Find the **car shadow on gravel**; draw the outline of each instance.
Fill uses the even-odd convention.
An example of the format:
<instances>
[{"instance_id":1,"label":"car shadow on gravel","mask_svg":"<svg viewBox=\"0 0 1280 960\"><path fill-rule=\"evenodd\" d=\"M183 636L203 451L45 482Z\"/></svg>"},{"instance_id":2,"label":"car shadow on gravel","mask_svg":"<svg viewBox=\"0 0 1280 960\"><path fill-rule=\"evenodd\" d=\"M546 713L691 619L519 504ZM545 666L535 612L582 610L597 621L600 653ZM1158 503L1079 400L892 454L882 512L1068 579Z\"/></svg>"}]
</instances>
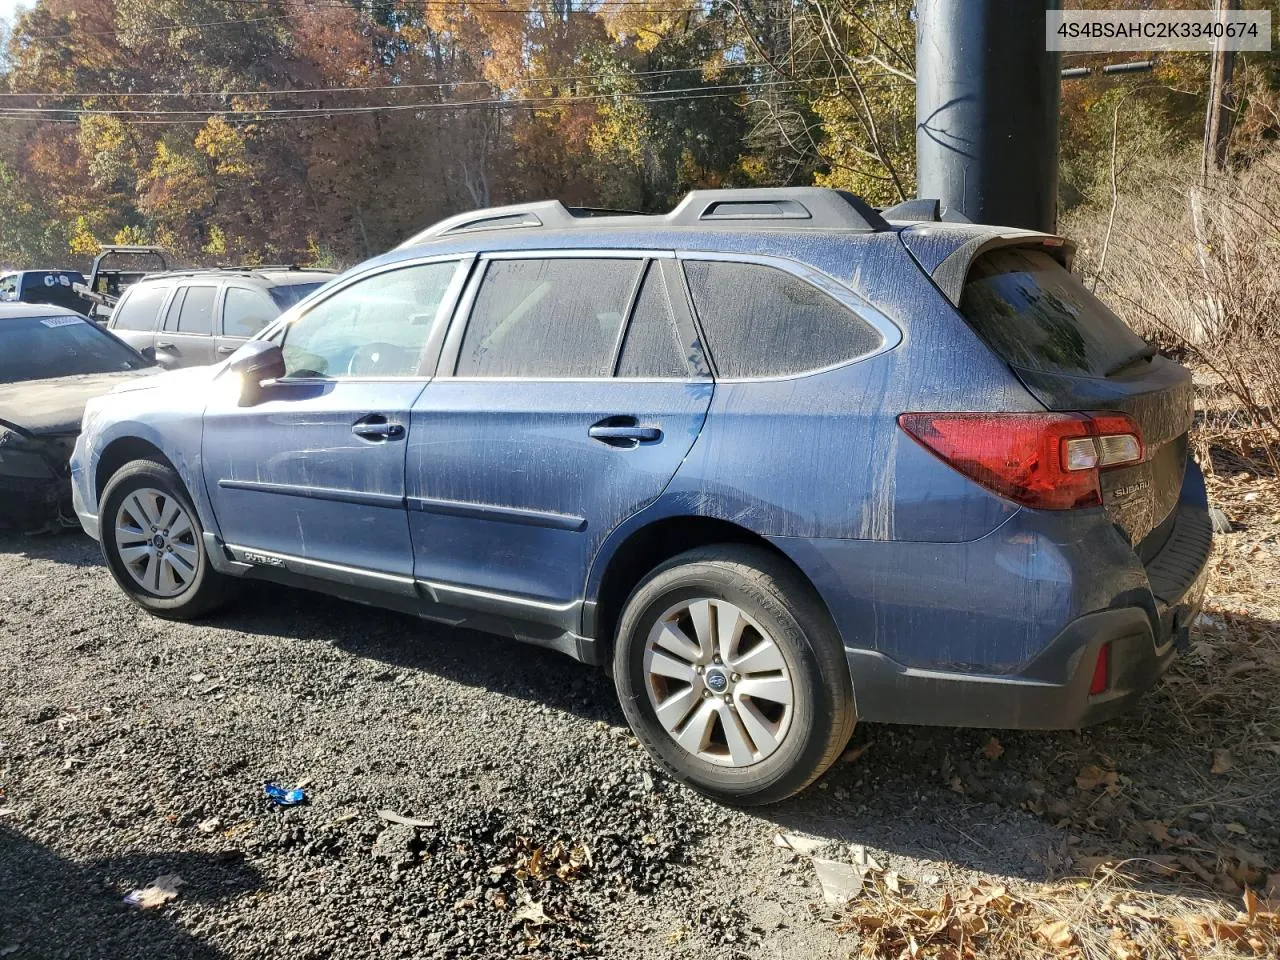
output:
<instances>
[{"instance_id":1,"label":"car shadow on gravel","mask_svg":"<svg viewBox=\"0 0 1280 960\"><path fill-rule=\"evenodd\" d=\"M0 826L0 953L33 960L58 957L171 957L186 960L218 960L226 955L175 923L168 908L137 909L123 904L123 896L132 889L148 886L158 875L177 874L184 879L178 904L187 913L246 894L261 886L261 875L241 857L185 851L145 852L74 863L9 828Z\"/></svg>"}]
</instances>

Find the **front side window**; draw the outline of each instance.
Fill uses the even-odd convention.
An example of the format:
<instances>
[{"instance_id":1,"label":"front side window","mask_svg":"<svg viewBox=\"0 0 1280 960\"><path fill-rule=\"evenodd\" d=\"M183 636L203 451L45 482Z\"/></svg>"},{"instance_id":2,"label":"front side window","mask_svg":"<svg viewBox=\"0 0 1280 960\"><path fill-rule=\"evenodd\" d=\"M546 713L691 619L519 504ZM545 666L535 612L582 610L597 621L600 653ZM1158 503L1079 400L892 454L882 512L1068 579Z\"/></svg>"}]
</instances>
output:
<instances>
[{"instance_id":1,"label":"front side window","mask_svg":"<svg viewBox=\"0 0 1280 960\"><path fill-rule=\"evenodd\" d=\"M876 329L823 290L783 269L762 264L697 260L685 262L686 275L719 377L736 378L794 375L831 366L871 353L882 345L884 339Z\"/></svg>"},{"instance_id":2,"label":"front side window","mask_svg":"<svg viewBox=\"0 0 1280 960\"><path fill-rule=\"evenodd\" d=\"M115 329L137 331L152 331L156 328L159 311L171 287L166 284L144 284L127 290L110 321L110 328Z\"/></svg>"},{"instance_id":3,"label":"front side window","mask_svg":"<svg viewBox=\"0 0 1280 960\"><path fill-rule=\"evenodd\" d=\"M466 377L591 378L611 376L618 337L644 263L640 259L551 258L520 260L494 260L489 263L469 319L454 374Z\"/></svg>"},{"instance_id":4,"label":"front side window","mask_svg":"<svg viewBox=\"0 0 1280 960\"><path fill-rule=\"evenodd\" d=\"M224 295L222 332L225 337L248 338L253 336L279 314L264 297L254 291L237 287L228 287Z\"/></svg>"},{"instance_id":5,"label":"front side window","mask_svg":"<svg viewBox=\"0 0 1280 960\"><path fill-rule=\"evenodd\" d=\"M282 348L287 376L315 378L373 377L409 377L419 375L425 346L458 267L457 260L412 266L380 273L346 287L320 302L284 330Z\"/></svg>"}]
</instances>

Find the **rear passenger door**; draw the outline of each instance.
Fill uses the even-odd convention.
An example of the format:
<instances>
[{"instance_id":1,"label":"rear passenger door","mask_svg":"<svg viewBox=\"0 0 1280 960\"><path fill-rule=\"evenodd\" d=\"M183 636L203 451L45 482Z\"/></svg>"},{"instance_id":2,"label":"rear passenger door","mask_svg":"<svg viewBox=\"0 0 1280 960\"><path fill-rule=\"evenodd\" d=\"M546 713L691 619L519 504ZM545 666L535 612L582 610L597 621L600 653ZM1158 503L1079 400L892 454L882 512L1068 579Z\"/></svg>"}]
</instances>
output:
<instances>
[{"instance_id":1,"label":"rear passenger door","mask_svg":"<svg viewBox=\"0 0 1280 960\"><path fill-rule=\"evenodd\" d=\"M136 284L126 290L108 321L108 329L135 349L150 356L154 348L155 334L162 310L172 289L172 284L156 283Z\"/></svg>"},{"instance_id":2,"label":"rear passenger door","mask_svg":"<svg viewBox=\"0 0 1280 960\"><path fill-rule=\"evenodd\" d=\"M247 340L259 332L281 312L266 294L251 287L229 284L224 287L220 310L219 334L215 352L216 359L220 360L229 355Z\"/></svg>"},{"instance_id":3,"label":"rear passenger door","mask_svg":"<svg viewBox=\"0 0 1280 960\"><path fill-rule=\"evenodd\" d=\"M218 288L215 283L180 285L169 304L162 327L155 340L156 361L163 367L175 368L209 364L215 360L214 311Z\"/></svg>"},{"instance_id":4,"label":"rear passenger door","mask_svg":"<svg viewBox=\"0 0 1280 960\"><path fill-rule=\"evenodd\" d=\"M714 388L701 354L674 257L670 254L572 255L520 253L480 259L446 340L437 375L413 406L405 481L416 576L436 602L576 631L588 566L600 543L618 524L660 496L700 432Z\"/></svg>"}]
</instances>

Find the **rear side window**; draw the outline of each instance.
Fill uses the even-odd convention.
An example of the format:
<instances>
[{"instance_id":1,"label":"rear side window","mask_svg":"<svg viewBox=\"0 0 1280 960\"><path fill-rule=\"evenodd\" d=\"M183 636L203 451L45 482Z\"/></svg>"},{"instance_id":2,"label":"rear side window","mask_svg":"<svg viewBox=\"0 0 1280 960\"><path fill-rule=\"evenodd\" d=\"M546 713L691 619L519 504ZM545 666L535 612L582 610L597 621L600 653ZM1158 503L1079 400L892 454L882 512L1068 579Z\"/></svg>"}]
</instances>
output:
<instances>
[{"instance_id":1,"label":"rear side window","mask_svg":"<svg viewBox=\"0 0 1280 960\"><path fill-rule=\"evenodd\" d=\"M618 364L616 376L626 378L684 378L689 376L689 370L671 307L660 263L652 262L648 269L625 337Z\"/></svg>"},{"instance_id":2,"label":"rear side window","mask_svg":"<svg viewBox=\"0 0 1280 960\"><path fill-rule=\"evenodd\" d=\"M137 331L150 331L155 330L160 309L166 296L171 288L167 285L159 284L147 284L137 286L127 291L111 319L109 326L113 329Z\"/></svg>"},{"instance_id":3,"label":"rear side window","mask_svg":"<svg viewBox=\"0 0 1280 960\"><path fill-rule=\"evenodd\" d=\"M793 375L838 364L874 351L883 343L880 333L843 304L810 283L779 268L758 264L712 261L687 261L684 269L719 377L737 378Z\"/></svg>"},{"instance_id":4,"label":"rear side window","mask_svg":"<svg viewBox=\"0 0 1280 960\"><path fill-rule=\"evenodd\" d=\"M981 256L970 270L959 308L971 327L1007 364L1043 372L1101 377L1145 349L1145 343L1079 281L1046 252L1024 249L1002 249Z\"/></svg>"},{"instance_id":5,"label":"rear side window","mask_svg":"<svg viewBox=\"0 0 1280 960\"><path fill-rule=\"evenodd\" d=\"M454 374L458 376L487 377L610 377L618 339L644 261L637 259L562 259L496 260L489 263L468 322Z\"/></svg>"},{"instance_id":6,"label":"rear side window","mask_svg":"<svg viewBox=\"0 0 1280 960\"><path fill-rule=\"evenodd\" d=\"M192 286L187 288L185 297L179 309L176 328L178 333L194 335L213 335L213 310L216 288L211 286Z\"/></svg>"},{"instance_id":7,"label":"rear side window","mask_svg":"<svg viewBox=\"0 0 1280 960\"><path fill-rule=\"evenodd\" d=\"M236 287L227 287L224 297L222 334L227 337L248 338L256 334L271 320L278 315L278 311L262 296L250 290Z\"/></svg>"}]
</instances>

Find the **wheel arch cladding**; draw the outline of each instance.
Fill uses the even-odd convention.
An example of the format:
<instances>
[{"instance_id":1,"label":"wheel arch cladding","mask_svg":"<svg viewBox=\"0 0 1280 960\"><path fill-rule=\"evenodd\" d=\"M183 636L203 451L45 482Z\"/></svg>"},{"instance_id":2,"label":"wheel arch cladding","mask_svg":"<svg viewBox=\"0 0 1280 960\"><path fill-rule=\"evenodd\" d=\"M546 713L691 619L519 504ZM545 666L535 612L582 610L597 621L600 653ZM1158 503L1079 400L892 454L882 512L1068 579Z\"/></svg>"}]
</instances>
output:
<instances>
[{"instance_id":1,"label":"wheel arch cladding","mask_svg":"<svg viewBox=\"0 0 1280 960\"><path fill-rule=\"evenodd\" d=\"M584 608L584 635L596 637L608 656L613 646L615 631L627 598L644 577L666 561L690 550L713 545L736 544L762 549L786 565L810 590L834 628L834 622L825 600L807 575L784 551L764 537L729 521L707 516L678 515L663 517L629 532L609 553L593 595Z\"/></svg>"},{"instance_id":2,"label":"wheel arch cladding","mask_svg":"<svg viewBox=\"0 0 1280 960\"><path fill-rule=\"evenodd\" d=\"M124 436L111 441L103 450L98 459L95 474L95 499L100 503L103 491L113 475L129 463L138 460L150 460L160 463L172 470L181 477L180 473L169 458L156 446L148 440L132 436Z\"/></svg>"}]
</instances>

